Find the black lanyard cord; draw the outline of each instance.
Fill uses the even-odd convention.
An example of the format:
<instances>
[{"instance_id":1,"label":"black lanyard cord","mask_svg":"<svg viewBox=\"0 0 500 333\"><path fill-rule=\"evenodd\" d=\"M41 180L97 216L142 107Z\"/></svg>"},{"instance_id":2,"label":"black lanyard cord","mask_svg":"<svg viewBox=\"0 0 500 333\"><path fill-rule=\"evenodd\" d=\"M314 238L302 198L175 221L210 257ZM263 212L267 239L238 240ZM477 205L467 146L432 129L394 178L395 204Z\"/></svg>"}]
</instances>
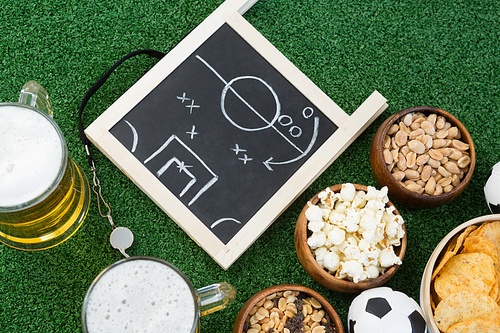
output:
<instances>
[{"instance_id":1,"label":"black lanyard cord","mask_svg":"<svg viewBox=\"0 0 500 333\"><path fill-rule=\"evenodd\" d=\"M115 69L125 61L128 59L140 54L145 54L158 59L164 58L165 53L159 51L148 49L142 49L129 53L114 64L86 93L81 103L78 114L78 125L80 138L85 148L89 165L93 174L93 185L92 189L97 196L98 207L100 215L103 217L107 217L114 231L117 230L111 216L111 210L109 206L102 196L100 182L97 176L94 159L92 158L89 147L91 143L89 139L85 135L83 122L82 120L83 110L89 100L92 96L106 81ZM112 246L119 250L124 256L128 257L124 250L130 245L124 246L118 245L120 242L113 241L113 236L111 239ZM117 228L122 232L126 230L127 238L133 238L132 233L126 228ZM101 201L108 211L104 214L101 209Z\"/></svg>"},{"instance_id":2,"label":"black lanyard cord","mask_svg":"<svg viewBox=\"0 0 500 333\"><path fill-rule=\"evenodd\" d=\"M79 132L80 138L85 147L87 155L88 162L91 168L95 168L94 161L90 153L89 148L91 142L85 135L83 122L82 120L83 110L87 103L93 95L106 81L110 76L114 70L126 60L140 54L146 54L152 57L159 59L163 58L165 55L165 53L158 51L150 49L142 49L130 53L125 56L115 63L94 85L88 90L83 99L79 108L78 116L79 124Z\"/></svg>"}]
</instances>

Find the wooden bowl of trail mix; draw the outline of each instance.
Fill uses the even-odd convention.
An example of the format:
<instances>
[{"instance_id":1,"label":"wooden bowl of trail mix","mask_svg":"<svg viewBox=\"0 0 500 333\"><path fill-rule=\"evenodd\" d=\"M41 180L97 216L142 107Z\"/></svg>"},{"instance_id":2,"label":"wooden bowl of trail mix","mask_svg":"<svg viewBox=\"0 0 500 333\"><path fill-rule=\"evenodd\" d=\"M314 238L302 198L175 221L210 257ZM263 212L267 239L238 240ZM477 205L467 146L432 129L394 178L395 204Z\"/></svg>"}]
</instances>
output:
<instances>
[{"instance_id":1,"label":"wooden bowl of trail mix","mask_svg":"<svg viewBox=\"0 0 500 333\"><path fill-rule=\"evenodd\" d=\"M427 106L418 106L403 110L389 117L378 129L371 143L370 160L373 175L379 185L388 187L390 198L409 207L421 209L439 207L452 201L462 193L470 181L475 167L476 159L473 141L471 136L463 124L450 113L438 108Z\"/></svg>"},{"instance_id":2,"label":"wooden bowl of trail mix","mask_svg":"<svg viewBox=\"0 0 500 333\"><path fill-rule=\"evenodd\" d=\"M244 304L239 313L234 324L233 333L292 333L296 332L311 333L344 333L342 322L337 312L326 299L317 292L304 286L292 284L284 284L267 288L259 292L253 296Z\"/></svg>"},{"instance_id":3,"label":"wooden bowl of trail mix","mask_svg":"<svg viewBox=\"0 0 500 333\"><path fill-rule=\"evenodd\" d=\"M379 190L374 187L357 184L346 183L328 187L314 196L306 203L297 220L294 239L297 256L304 269L315 281L328 288L339 292L356 293L382 285L392 277L402 263L407 248L407 237L404 221L397 209L388 198L387 186Z\"/></svg>"}]
</instances>

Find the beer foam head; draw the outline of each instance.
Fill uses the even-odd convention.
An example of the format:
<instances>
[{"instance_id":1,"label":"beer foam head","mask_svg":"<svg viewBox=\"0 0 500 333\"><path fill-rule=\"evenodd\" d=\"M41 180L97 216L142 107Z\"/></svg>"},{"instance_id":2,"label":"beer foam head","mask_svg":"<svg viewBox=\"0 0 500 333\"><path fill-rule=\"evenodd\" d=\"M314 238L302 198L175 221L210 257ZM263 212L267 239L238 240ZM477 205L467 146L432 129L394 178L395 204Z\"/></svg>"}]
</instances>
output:
<instances>
[{"instance_id":1,"label":"beer foam head","mask_svg":"<svg viewBox=\"0 0 500 333\"><path fill-rule=\"evenodd\" d=\"M63 151L63 144L58 133L49 120L33 110L11 105L0 106L0 206L17 206L32 200L43 194L48 189L58 176L62 161Z\"/></svg>"},{"instance_id":2,"label":"beer foam head","mask_svg":"<svg viewBox=\"0 0 500 333\"><path fill-rule=\"evenodd\" d=\"M159 262L151 260L136 259L136 260L125 261L113 267L104 273L93 287L88 297L86 313L86 322L88 333L95 333L134 332L141 333L167 332L190 333L195 319L195 312L194 297L188 284L175 270L168 266Z\"/></svg>"}]
</instances>

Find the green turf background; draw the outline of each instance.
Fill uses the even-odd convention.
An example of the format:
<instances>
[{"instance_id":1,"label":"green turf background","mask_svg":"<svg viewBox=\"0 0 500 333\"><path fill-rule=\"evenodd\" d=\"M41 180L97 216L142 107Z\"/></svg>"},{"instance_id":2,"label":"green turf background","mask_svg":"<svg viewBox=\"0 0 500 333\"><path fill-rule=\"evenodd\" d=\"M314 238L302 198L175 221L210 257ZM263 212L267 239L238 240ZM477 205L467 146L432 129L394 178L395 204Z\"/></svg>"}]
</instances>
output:
<instances>
[{"instance_id":1,"label":"green turf background","mask_svg":"<svg viewBox=\"0 0 500 333\"><path fill-rule=\"evenodd\" d=\"M354 296L331 291L318 284L306 274L296 257L293 240L295 221L301 209L308 199L327 186L347 182L376 185L369 165L369 146L376 129L390 115L405 108L418 105L431 105L449 111L464 123L473 137L477 154L476 170L470 184L460 197L446 206L429 210L418 210L398 206L405 220L408 234L408 249L403 264L387 285L404 292L418 301L420 281L427 260L440 239L456 226L474 217L489 214L483 194L483 187L490 169L499 159L499 127L500 3L492 0L349 0L260 0L243 16L349 115L376 89L388 99L388 108L274 223L227 271L223 270L101 153L94 149L105 197L111 203L115 222L134 230L135 244L127 251L131 255L150 255L168 260L184 271L197 288L225 279L238 289L237 301L225 310L201 319L202 332L230 332L239 309L250 296L267 287L284 283L296 283L310 287L324 295L339 312L346 328L348 308ZM148 47L168 52L185 35L221 4L223 0L32 0L22 1L0 0L0 102L17 101L18 91L25 82L34 79L40 82L50 94L55 108L55 118L66 136L71 156L90 174L77 132L77 109L87 89L116 61L130 51ZM100 271L121 258L108 244L110 229L107 220L100 217L94 200L83 227L66 243L46 251L24 252L0 245L0 332L81 332L81 304L87 288ZM142 55L122 65L88 104L85 118L88 125L157 62Z\"/></svg>"}]
</instances>

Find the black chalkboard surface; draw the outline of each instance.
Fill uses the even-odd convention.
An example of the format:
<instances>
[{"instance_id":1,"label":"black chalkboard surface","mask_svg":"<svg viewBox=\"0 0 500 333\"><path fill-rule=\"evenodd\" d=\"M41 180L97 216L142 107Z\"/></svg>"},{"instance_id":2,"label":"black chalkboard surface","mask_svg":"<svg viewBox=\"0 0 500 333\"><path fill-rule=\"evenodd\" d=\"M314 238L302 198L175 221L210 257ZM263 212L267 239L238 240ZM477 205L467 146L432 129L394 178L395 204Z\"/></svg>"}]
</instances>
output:
<instances>
[{"instance_id":1,"label":"black chalkboard surface","mask_svg":"<svg viewBox=\"0 0 500 333\"><path fill-rule=\"evenodd\" d=\"M321 112L228 25L224 24L175 70L167 77L111 129L111 133L140 161L225 244L230 240L312 154L339 128Z\"/></svg>"},{"instance_id":2,"label":"black chalkboard surface","mask_svg":"<svg viewBox=\"0 0 500 333\"><path fill-rule=\"evenodd\" d=\"M187 36L85 130L87 137L194 240L226 270L312 182L334 161L387 106L385 98L375 91L349 116L241 16L257 0L227 0Z\"/></svg>"}]
</instances>

